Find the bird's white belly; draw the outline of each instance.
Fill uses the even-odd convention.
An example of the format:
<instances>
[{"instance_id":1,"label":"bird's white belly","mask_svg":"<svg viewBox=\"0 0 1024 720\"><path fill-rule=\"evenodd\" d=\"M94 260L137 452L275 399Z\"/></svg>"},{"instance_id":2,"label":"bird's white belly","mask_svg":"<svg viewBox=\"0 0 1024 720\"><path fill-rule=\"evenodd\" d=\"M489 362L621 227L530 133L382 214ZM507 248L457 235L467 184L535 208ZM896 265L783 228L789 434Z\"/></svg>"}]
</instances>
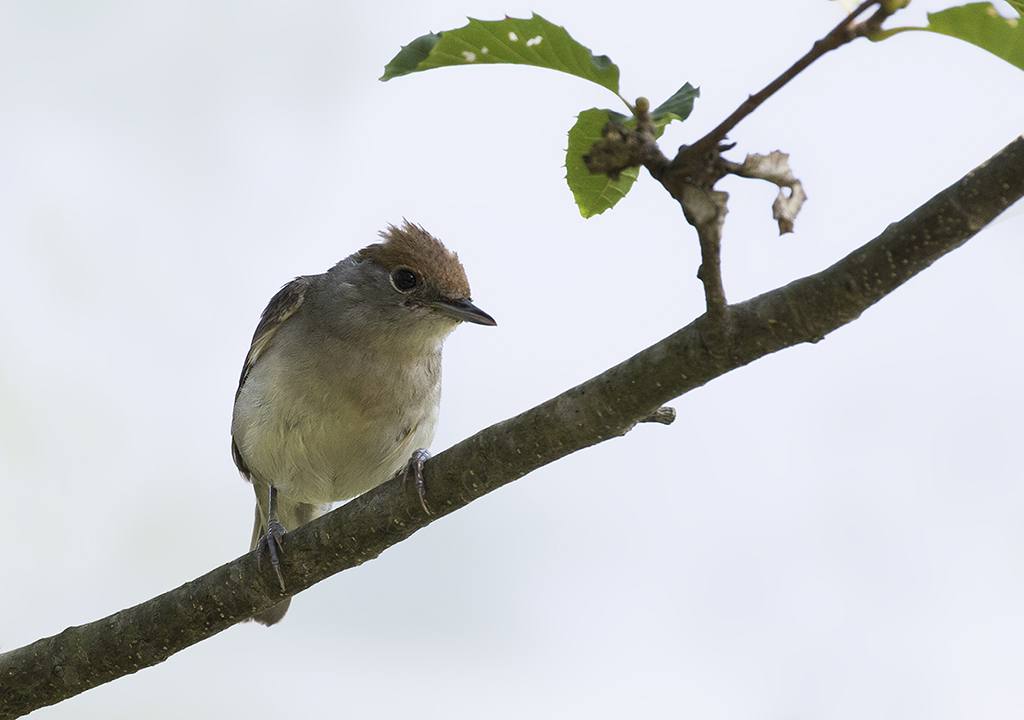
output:
<instances>
[{"instance_id":1,"label":"bird's white belly","mask_svg":"<svg viewBox=\"0 0 1024 720\"><path fill-rule=\"evenodd\" d=\"M275 486L281 493L298 502L321 504L349 499L393 477L407 462L416 449L427 447L433 438L437 417L436 403L428 403L405 407L394 413L381 412L378 408L365 409L344 398L316 398L291 396L287 402L279 402L279 392L259 392L257 378L250 378L239 397L234 420L235 439L243 458L253 475Z\"/></svg>"}]
</instances>

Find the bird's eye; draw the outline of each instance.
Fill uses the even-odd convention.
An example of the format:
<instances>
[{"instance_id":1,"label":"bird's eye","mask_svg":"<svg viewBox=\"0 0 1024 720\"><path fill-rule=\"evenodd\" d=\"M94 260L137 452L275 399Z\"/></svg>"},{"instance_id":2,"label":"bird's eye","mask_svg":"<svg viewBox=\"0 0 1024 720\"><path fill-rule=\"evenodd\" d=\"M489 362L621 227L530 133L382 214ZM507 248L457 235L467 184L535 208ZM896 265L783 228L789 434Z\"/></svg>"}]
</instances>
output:
<instances>
[{"instance_id":1,"label":"bird's eye","mask_svg":"<svg viewBox=\"0 0 1024 720\"><path fill-rule=\"evenodd\" d=\"M411 270L407 268L397 268L391 275L392 282L396 289L402 292L406 292L412 289L417 285L418 281L417 275Z\"/></svg>"}]
</instances>

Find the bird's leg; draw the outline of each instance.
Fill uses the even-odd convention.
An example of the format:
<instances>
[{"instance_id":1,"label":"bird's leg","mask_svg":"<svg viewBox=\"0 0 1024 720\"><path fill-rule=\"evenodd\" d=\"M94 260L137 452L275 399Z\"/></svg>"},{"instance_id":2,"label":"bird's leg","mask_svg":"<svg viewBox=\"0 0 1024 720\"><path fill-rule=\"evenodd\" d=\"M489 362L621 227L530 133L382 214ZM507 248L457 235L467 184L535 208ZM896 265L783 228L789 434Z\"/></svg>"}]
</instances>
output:
<instances>
[{"instance_id":1,"label":"bird's leg","mask_svg":"<svg viewBox=\"0 0 1024 720\"><path fill-rule=\"evenodd\" d=\"M423 469L425 461L430 457L429 453L425 448L421 448L414 451L402 473L402 480L403 490L411 482L417 493L420 501L425 513L429 515L432 514L427 505L425 499L425 484L423 474Z\"/></svg>"},{"instance_id":2,"label":"bird's leg","mask_svg":"<svg viewBox=\"0 0 1024 720\"><path fill-rule=\"evenodd\" d=\"M267 552L272 566L278 578L282 591L286 590L280 567L280 558L279 553L283 552L283 539L287 529L278 521L277 506L277 489L271 484L269 492L268 521L267 529L258 542L256 549L257 553L258 567L261 571L261 560L264 550Z\"/></svg>"}]
</instances>

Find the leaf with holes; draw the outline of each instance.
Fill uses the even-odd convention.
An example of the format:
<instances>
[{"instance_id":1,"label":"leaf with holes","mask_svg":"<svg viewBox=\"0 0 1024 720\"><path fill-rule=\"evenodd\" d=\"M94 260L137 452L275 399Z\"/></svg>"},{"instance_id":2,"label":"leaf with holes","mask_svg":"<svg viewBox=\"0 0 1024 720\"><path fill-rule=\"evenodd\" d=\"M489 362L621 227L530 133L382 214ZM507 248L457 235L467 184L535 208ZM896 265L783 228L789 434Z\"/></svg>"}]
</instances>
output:
<instances>
[{"instance_id":1,"label":"leaf with holes","mask_svg":"<svg viewBox=\"0 0 1024 720\"><path fill-rule=\"evenodd\" d=\"M471 18L465 27L419 37L403 48L385 68L381 81L438 67L503 63L520 64L548 68L589 80L618 94L619 68L606 56L596 56L587 48L575 41L566 30L535 14L529 19L508 18L498 21L482 21Z\"/></svg>"}]
</instances>

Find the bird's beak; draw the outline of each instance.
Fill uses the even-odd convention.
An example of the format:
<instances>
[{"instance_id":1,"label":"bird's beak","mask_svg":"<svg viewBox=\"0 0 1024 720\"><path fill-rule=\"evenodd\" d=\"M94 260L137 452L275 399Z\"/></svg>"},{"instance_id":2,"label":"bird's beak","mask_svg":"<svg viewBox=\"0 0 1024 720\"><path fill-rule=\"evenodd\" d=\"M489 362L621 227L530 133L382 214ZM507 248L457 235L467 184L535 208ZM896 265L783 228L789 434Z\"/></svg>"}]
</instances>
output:
<instances>
[{"instance_id":1,"label":"bird's beak","mask_svg":"<svg viewBox=\"0 0 1024 720\"><path fill-rule=\"evenodd\" d=\"M456 320L491 326L496 326L496 321L488 314L468 300L462 299L446 299L427 303L433 308Z\"/></svg>"}]
</instances>

